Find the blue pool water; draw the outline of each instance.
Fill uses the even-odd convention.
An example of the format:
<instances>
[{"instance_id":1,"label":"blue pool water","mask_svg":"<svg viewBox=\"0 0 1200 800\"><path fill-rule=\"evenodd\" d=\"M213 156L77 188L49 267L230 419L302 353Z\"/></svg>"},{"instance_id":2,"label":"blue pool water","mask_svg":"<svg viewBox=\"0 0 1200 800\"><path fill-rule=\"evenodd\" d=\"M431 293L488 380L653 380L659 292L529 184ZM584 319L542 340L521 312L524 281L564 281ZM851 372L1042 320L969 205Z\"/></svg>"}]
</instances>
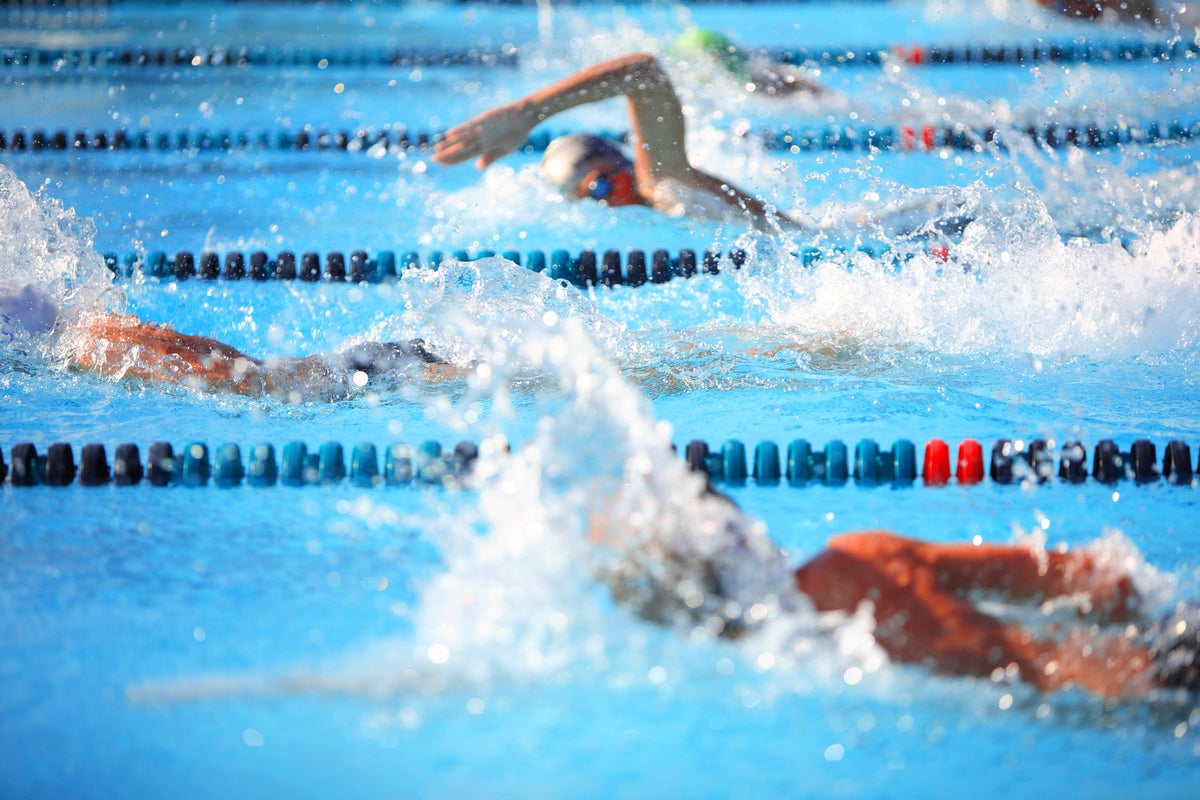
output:
<instances>
[{"instance_id":1,"label":"blue pool water","mask_svg":"<svg viewBox=\"0 0 1200 800\"><path fill-rule=\"evenodd\" d=\"M537 153L511 155L484 173L434 166L427 151L0 152L0 261L5 272L89 301L107 285L101 253L204 251L489 251L745 249L744 267L662 285L577 289L498 259L444 265L380 284L125 279L101 301L262 355L325 352L362 339L424 338L471 375L427 390L383 385L334 403L230 397L64 371L52 346L22 339L0 354L0 446L103 443L258 444L481 442L482 482L470 490L405 487L11 487L0 493L0 795L13 797L652 796L1191 797L1200 774L1200 712L1172 700L1116 704L888 664L871 644L869 619L817 634L814 614L737 643L691 638L646 624L615 605L589 572L586 521L633 464L665 467L689 440L878 443L1015 439L1153 441L1184 440L1200 451L1197 344L1200 339L1200 233L1195 140L1108 148L910 152L768 151L739 131L783 126L962 124L970 128L1200 121L1194 57L1159 63L822 67L829 96L768 101L724 80L676 68L672 76L689 110L689 149L700 164L790 209L832 222L814 241L554 201L536 176ZM941 3L568 6L366 3L332 5L111 3L88 15L12 10L0 31L0 47L326 48L517 49L516 66L253 65L245 68L0 66L6 127L32 130L270 131L398 126L434 131L594 61L636 48L662 52L685 20L721 29L754 46L787 47L1160 40L1173 34L1071 24L1025 3ZM1151 604L1198 594L1197 488L1156 483L869 487L747 485L730 492L799 563L839 531L879 527L940 541L1041 541L1091 547L1130 566ZM948 243L950 262L905 232L918 199L975 219ZM621 129L624 109L614 102L555 119L555 129ZM802 264L804 247L855 249L873 250ZM637 508L669 525L670 510L645 497ZM837 222L867 212L880 221L866 228Z\"/></svg>"}]
</instances>

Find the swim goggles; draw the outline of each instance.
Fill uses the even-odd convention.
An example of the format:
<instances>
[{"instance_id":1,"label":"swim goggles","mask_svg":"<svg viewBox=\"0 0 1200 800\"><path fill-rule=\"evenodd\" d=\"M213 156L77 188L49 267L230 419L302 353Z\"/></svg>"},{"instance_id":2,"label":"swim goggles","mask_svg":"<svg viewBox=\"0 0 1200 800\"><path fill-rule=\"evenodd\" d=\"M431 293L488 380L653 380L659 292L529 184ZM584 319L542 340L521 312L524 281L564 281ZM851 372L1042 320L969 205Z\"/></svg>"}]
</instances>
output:
<instances>
[{"instance_id":1,"label":"swim goggles","mask_svg":"<svg viewBox=\"0 0 1200 800\"><path fill-rule=\"evenodd\" d=\"M612 192L613 186L612 181L609 175L604 173L600 173L586 183L586 196L598 201L607 199Z\"/></svg>"}]
</instances>

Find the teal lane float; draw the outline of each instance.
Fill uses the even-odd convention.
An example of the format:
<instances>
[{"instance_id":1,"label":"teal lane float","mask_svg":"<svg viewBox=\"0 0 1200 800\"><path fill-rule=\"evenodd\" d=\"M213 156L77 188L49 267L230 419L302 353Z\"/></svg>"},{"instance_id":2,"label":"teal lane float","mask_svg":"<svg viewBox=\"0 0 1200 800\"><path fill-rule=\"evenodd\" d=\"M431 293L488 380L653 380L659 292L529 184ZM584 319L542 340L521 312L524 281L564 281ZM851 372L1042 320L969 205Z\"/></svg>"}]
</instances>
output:
<instances>
[{"instance_id":1,"label":"teal lane float","mask_svg":"<svg viewBox=\"0 0 1200 800\"><path fill-rule=\"evenodd\" d=\"M793 439L782 446L773 441L760 441L749 456L743 442L731 438L714 450L704 440L692 440L683 451L688 465L722 487L765 486L841 486L852 482L861 487L891 487L999 484L1085 483L1151 485L1160 483L1195 488L1200 464L1194 466L1190 446L1182 440L1168 440L1160 463L1155 442L1137 438L1125 449L1109 438L1096 443L1090 458L1085 444L1072 440L1059 447L1044 438L996 440L987 461L977 439L962 440L952 465L948 443L937 438L927 441L921 461L912 440L899 439L887 450L871 439L862 439L851 449L841 440L831 440L818 450L805 439ZM15 487L115 486L262 487L298 487L348 485L357 487L424 486L451 488L467 486L480 447L466 440L448 448L430 439L419 444L392 443L379 448L369 441L352 446L348 460L342 443L327 441L311 452L305 442L290 441L277 451L273 444L259 443L244 450L236 443L224 443L213 449L203 442L190 442L177 451L168 441L152 442L144 458L137 443L119 443L110 462L103 443L85 443L77 461L71 444L56 441L41 455L31 441L13 444L7 464L0 450L0 481Z\"/></svg>"}]
</instances>

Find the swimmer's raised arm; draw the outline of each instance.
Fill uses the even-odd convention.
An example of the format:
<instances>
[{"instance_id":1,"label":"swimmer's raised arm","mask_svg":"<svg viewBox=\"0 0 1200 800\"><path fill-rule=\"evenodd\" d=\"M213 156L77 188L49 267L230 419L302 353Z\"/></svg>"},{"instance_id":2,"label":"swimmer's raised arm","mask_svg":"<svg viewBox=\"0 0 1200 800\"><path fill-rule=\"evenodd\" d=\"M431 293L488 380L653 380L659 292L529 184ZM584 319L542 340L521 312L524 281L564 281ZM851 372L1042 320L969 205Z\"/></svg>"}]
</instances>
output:
<instances>
[{"instance_id":1,"label":"swimmer's raised arm","mask_svg":"<svg viewBox=\"0 0 1200 800\"><path fill-rule=\"evenodd\" d=\"M577 106L622 95L627 99L632 134L633 170L636 189L644 203L661 210L678 205L678 194L667 185L670 180L723 201L728 206L745 211L759 223L773 217L761 201L716 177L694 167L686 154L684 112L669 78L653 54L637 53L602 62L513 102L485 112L447 131L435 145L434 160L443 165L457 164L473 158L479 170L523 145L536 125L557 114ZM787 225L799 224L781 215L776 218Z\"/></svg>"},{"instance_id":2,"label":"swimmer's raised arm","mask_svg":"<svg viewBox=\"0 0 1200 800\"><path fill-rule=\"evenodd\" d=\"M668 77L653 55L638 53L612 59L592 66L516 101L488 111L448 131L435 147L434 161L453 165L477 156L476 166L481 169L524 144L533 128L550 117L577 106L622 95L627 97L634 140L634 159L639 175L680 174L690 167L684 147L684 126L682 108Z\"/></svg>"}]
</instances>

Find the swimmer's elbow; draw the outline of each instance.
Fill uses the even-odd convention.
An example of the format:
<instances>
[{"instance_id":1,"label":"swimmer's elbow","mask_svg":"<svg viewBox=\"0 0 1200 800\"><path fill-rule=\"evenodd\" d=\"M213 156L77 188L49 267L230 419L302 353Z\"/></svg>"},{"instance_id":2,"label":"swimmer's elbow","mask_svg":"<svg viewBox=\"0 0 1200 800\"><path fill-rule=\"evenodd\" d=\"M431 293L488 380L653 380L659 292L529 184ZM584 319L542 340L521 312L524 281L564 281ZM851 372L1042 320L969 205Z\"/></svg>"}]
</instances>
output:
<instances>
[{"instance_id":1,"label":"swimmer's elbow","mask_svg":"<svg viewBox=\"0 0 1200 800\"><path fill-rule=\"evenodd\" d=\"M642 51L633 53L626 57L630 63L639 64L651 67L662 68L656 56L651 53Z\"/></svg>"},{"instance_id":2,"label":"swimmer's elbow","mask_svg":"<svg viewBox=\"0 0 1200 800\"><path fill-rule=\"evenodd\" d=\"M647 52L637 52L622 58L623 64L630 76L670 84L667 74L661 63L654 54Z\"/></svg>"}]
</instances>

